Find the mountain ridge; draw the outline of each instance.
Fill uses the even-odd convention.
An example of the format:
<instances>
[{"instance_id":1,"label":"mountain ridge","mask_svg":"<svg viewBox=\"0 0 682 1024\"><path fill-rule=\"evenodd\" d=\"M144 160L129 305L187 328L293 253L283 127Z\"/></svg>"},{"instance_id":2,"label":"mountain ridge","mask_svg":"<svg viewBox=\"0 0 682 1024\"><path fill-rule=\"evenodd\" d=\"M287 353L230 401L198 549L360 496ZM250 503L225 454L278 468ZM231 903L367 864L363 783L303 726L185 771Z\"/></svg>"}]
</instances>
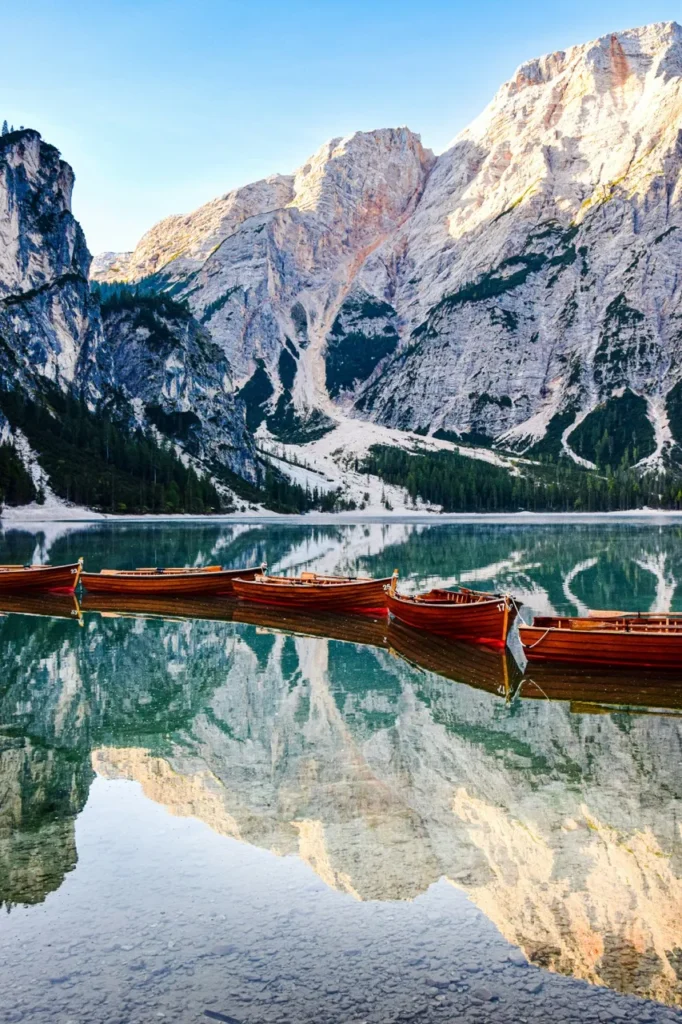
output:
<instances>
[{"instance_id":1,"label":"mountain ridge","mask_svg":"<svg viewBox=\"0 0 682 1024\"><path fill-rule=\"evenodd\" d=\"M74 419L64 437L71 447L85 417L107 416L118 433L119 471L126 474L126 441L146 433L145 466L155 447L168 447L182 494L196 494L200 485L184 483L188 467L233 509L236 499L291 511L319 508L489 511L607 509L643 504L677 508L682 458L682 216L682 28L672 21L617 33L522 63L476 119L437 157L406 127L357 132L328 140L291 175L277 174L226 193L185 215L175 214L152 226L132 253L103 253L91 263L82 231L71 213L72 169L32 130L4 136L0 145L0 232L7 242L0 264L0 336L5 354L0 385L49 410L53 400ZM74 489L59 468L45 418L11 402L0 403L1 488L17 501L31 489L69 499ZM128 510L134 487L126 481L122 501L105 484L110 445L91 418L93 470L101 479L95 491L75 489L97 508ZM152 499L152 510L177 510L177 488L168 502L163 489ZM133 506L150 509L150 492L145 482Z\"/></svg>"},{"instance_id":2,"label":"mountain ridge","mask_svg":"<svg viewBox=\"0 0 682 1024\"><path fill-rule=\"evenodd\" d=\"M136 296L127 304L128 323L119 315L114 330L89 282L90 256L82 229L71 212L74 171L34 129L23 129L0 136L0 313L0 442L4 454L0 498L19 503L29 495L41 501L78 501L118 511L134 509L208 511L220 508L220 498L209 476L213 470L226 478L236 472L248 483L257 479L255 451L245 428L243 406L235 394L229 365L224 358L202 359L201 328L187 328L192 314L163 297ZM201 428L201 438L187 438L180 452L175 435L157 427L189 411ZM227 504L229 489L220 485Z\"/></svg>"},{"instance_id":3,"label":"mountain ridge","mask_svg":"<svg viewBox=\"0 0 682 1024\"><path fill-rule=\"evenodd\" d=\"M424 172L384 239L375 234L370 248L355 247L355 261L339 263L337 279L345 274L344 286L320 288L300 275L297 302L305 315L303 329L315 334L312 352L304 355L293 391L295 408L321 407L330 418L348 413L393 427L479 436L524 450L543 438L555 417L573 413L572 425L627 386L644 397L656 437L653 453L659 461L674 445L664 396L677 382L678 341L652 325L660 311L639 308L650 292L670 285L660 273L652 288L638 276L635 250L627 265L614 265L610 235L620 231L619 249L630 248L647 227L641 208L659 223L650 240L668 260L682 258L674 217L680 180L675 111L681 111L682 29L674 22L663 22L617 33L522 63L482 112L438 158L425 152ZM255 348L248 338L236 361L238 377L253 369L256 356L264 359L276 403L280 393L277 360L287 337L296 339L297 326L279 299L276 285L260 299L268 303L269 323L262 322ZM225 319L239 317L238 291L251 289L256 258L245 268L237 229L220 242L221 251L232 244L240 255L211 268L212 287L221 278L234 290L207 323L229 354L239 343ZM164 265L170 287L198 309L206 309L202 276L182 280L182 255ZM621 305L587 301L584 293L597 282L610 288L609 275L622 282L611 303L623 292ZM492 358L505 363L515 386L506 394L500 374L489 371ZM303 168L324 163L339 141L331 140ZM133 280L151 267L134 255L129 266ZM375 307L370 318L356 315L367 303L389 307L383 318ZM366 140L407 129L385 129L347 137ZM301 258L299 239L280 258ZM609 343L608 330L624 336L622 348ZM562 432L561 449L581 464ZM344 199L353 185L350 164L346 169ZM680 298L674 285L667 301L677 310ZM593 269L590 232L599 239ZM210 203L183 219L194 223ZM346 361L354 365L339 376L336 367ZM625 294L631 278L637 298ZM666 346L666 359L657 352L657 342ZM377 346L376 337L398 340ZM576 336L589 333L589 345ZM543 314L534 319L530 305Z\"/></svg>"}]
</instances>

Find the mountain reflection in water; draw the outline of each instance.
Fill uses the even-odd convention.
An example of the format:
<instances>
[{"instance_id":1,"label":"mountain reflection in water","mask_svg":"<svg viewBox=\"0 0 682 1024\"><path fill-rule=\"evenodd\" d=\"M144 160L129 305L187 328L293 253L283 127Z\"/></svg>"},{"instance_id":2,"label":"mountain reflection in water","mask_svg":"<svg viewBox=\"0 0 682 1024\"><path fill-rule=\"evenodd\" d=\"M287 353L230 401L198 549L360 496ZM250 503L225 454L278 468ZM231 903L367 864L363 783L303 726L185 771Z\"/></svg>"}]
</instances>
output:
<instances>
[{"instance_id":1,"label":"mountain reflection in water","mask_svg":"<svg viewBox=\"0 0 682 1024\"><path fill-rule=\"evenodd\" d=\"M48 595L0 599L0 902L13 910L0 929L9 927L23 905L40 904L63 886L79 863L76 825L95 777L138 782L147 797L173 814L201 820L217 834L306 863L329 888L363 901L416 901L443 878L467 897L537 967L682 1008L682 722L682 677L533 665L525 673L512 655L427 636L387 620L284 613L224 599L165 601L85 595L81 601ZM339 527L79 527L51 539L14 531L4 534L5 553L28 560L37 548L54 562L82 553L88 566L219 561L229 565L266 558L274 571L309 569L386 574L398 564L406 587L476 582L478 588L511 590L525 602L524 615L609 607L680 610L675 581L682 576L682 535L676 526L427 527L395 523Z\"/></svg>"}]
</instances>

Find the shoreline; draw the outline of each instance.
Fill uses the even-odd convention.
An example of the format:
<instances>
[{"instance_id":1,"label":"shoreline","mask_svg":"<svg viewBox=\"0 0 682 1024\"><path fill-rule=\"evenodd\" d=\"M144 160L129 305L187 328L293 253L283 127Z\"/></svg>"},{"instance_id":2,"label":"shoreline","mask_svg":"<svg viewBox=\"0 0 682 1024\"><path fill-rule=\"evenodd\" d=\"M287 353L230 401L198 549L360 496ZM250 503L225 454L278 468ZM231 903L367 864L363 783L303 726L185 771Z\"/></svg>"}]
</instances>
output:
<instances>
[{"instance_id":1,"label":"shoreline","mask_svg":"<svg viewBox=\"0 0 682 1024\"><path fill-rule=\"evenodd\" d=\"M189 514L148 514L144 515L104 514L80 508L50 508L35 507L28 509L13 508L0 515L0 529L60 523L70 524L115 523L153 524L160 523L278 524L317 525L380 523L428 524L432 525L466 523L534 524L539 525L558 523L586 523L640 520L652 524L656 521L682 521L682 510L660 510L648 508L607 512L567 512L461 513L360 512L285 514L262 512L207 515Z\"/></svg>"}]
</instances>

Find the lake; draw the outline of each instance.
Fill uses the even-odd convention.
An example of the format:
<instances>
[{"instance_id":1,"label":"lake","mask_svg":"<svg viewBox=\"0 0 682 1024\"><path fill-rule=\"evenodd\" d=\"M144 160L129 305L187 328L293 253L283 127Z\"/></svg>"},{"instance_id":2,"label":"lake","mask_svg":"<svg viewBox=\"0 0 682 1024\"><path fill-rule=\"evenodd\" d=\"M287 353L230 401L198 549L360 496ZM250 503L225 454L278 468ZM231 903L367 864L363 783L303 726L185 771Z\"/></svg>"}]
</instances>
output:
<instances>
[{"instance_id":1,"label":"lake","mask_svg":"<svg viewBox=\"0 0 682 1024\"><path fill-rule=\"evenodd\" d=\"M515 635L508 655L417 635L372 619L295 621L220 598L197 607L116 609L87 597L31 607L0 598L0 959L0 1019L4 1022L206 1022L296 1024L463 1021L682 1021L682 678L538 666L526 672ZM682 526L662 520L555 524L385 523L310 525L235 523L33 525L0 532L0 562L71 561L82 554L88 568L221 563L232 567L267 562L273 572L320 571L388 576L396 566L407 591L438 584L509 590L524 602L523 616L602 608L682 610Z\"/></svg>"}]
</instances>

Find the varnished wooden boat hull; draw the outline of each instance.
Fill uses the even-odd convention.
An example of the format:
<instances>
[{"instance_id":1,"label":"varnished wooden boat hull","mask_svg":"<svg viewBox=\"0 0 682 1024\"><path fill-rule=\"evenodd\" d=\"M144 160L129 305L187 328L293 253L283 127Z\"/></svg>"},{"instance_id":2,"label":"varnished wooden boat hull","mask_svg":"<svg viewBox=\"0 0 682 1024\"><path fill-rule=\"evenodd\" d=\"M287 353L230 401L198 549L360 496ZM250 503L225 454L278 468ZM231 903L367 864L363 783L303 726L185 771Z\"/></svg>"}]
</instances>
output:
<instances>
[{"instance_id":1,"label":"varnished wooden boat hull","mask_svg":"<svg viewBox=\"0 0 682 1024\"><path fill-rule=\"evenodd\" d=\"M388 593L387 600L389 612L396 619L413 628L466 641L500 647L505 645L510 627L516 615L516 609L507 597L500 596L488 601L474 601L462 604L430 602L417 602Z\"/></svg>"},{"instance_id":2,"label":"varnished wooden boat hull","mask_svg":"<svg viewBox=\"0 0 682 1024\"><path fill-rule=\"evenodd\" d=\"M110 575L101 573L82 573L81 581L86 590L93 593L162 595L171 596L219 594L229 594L233 592L233 582L236 578L251 579L263 572L259 566L245 569L236 569L206 572L168 573L149 574L119 573Z\"/></svg>"},{"instance_id":3,"label":"varnished wooden boat hull","mask_svg":"<svg viewBox=\"0 0 682 1024\"><path fill-rule=\"evenodd\" d=\"M598 630L583 631L535 626L521 626L518 633L528 661L542 661L610 666L637 666L666 669L682 669L682 630L663 633L645 633Z\"/></svg>"},{"instance_id":4,"label":"varnished wooden boat hull","mask_svg":"<svg viewBox=\"0 0 682 1024\"><path fill-rule=\"evenodd\" d=\"M456 639L436 634L428 634L421 630L417 630L392 619L387 630L387 645L407 661L444 678L501 696L511 696L523 676L519 667L509 649L496 649L488 645L472 644Z\"/></svg>"},{"instance_id":5,"label":"varnished wooden boat hull","mask_svg":"<svg viewBox=\"0 0 682 1024\"><path fill-rule=\"evenodd\" d=\"M18 567L0 571L0 593L16 593L30 591L54 591L66 593L72 593L77 585L81 571L81 562L60 566L32 566L28 568Z\"/></svg>"},{"instance_id":6,"label":"varnished wooden boat hull","mask_svg":"<svg viewBox=\"0 0 682 1024\"><path fill-rule=\"evenodd\" d=\"M378 611L386 608L386 595L385 588L391 579L344 582L297 584L288 585L284 582L252 581L237 579L234 583L234 591L239 598L246 601L294 610L367 612Z\"/></svg>"}]
</instances>

